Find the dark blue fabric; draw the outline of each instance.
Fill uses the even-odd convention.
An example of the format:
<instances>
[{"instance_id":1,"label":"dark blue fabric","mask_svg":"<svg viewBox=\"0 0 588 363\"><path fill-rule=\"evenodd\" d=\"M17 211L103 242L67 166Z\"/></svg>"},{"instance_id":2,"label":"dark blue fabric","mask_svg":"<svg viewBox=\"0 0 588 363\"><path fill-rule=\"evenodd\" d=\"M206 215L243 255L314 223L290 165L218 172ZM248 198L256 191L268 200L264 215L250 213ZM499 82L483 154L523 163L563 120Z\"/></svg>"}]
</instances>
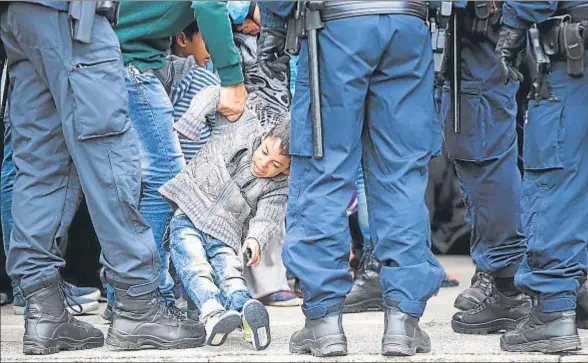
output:
<instances>
[{"instance_id":1,"label":"dark blue fabric","mask_svg":"<svg viewBox=\"0 0 588 363\"><path fill-rule=\"evenodd\" d=\"M546 20L550 17L554 15L557 10L562 10L582 4L588 3L588 1L560 1L553 0L549 1L506 1L503 6L503 13L502 22L507 25L516 28L525 29L529 28L532 23L540 23Z\"/></svg>"},{"instance_id":2,"label":"dark blue fabric","mask_svg":"<svg viewBox=\"0 0 588 363\"><path fill-rule=\"evenodd\" d=\"M545 78L553 99L538 102L530 101L527 121L524 126L524 142L523 153L525 169L522 192L522 222L529 246L515 280L516 285L540 300L539 308L545 312L573 310L576 304L576 296L580 281L586 275L588 267L588 191L588 113L586 107L588 96L588 79L586 75L581 78L573 78L567 75L567 65L565 61L552 62L552 72ZM584 56L585 67L588 67L588 51Z\"/></svg>"},{"instance_id":3,"label":"dark blue fabric","mask_svg":"<svg viewBox=\"0 0 588 363\"><path fill-rule=\"evenodd\" d=\"M307 318L315 319L341 310L345 297L352 285L348 262L350 236L345 211L351 199L359 165L363 162L371 238L375 244L374 255L381 264L381 283L386 306L397 306L406 313L421 317L429 297L439 288L445 273L431 251L429 216L424 197L428 176L428 162L440 143L441 129L433 104L433 71L431 41L428 28L421 19L404 15L378 15L328 21L319 33L319 57L325 156L320 160L313 158L310 110L310 94L307 43L303 42L299 62L298 74L292 112L290 150L293 155L283 257L286 267L299 278L304 296L303 310Z\"/></svg>"},{"instance_id":4,"label":"dark blue fabric","mask_svg":"<svg viewBox=\"0 0 588 363\"><path fill-rule=\"evenodd\" d=\"M495 24L486 37L475 36L465 31L462 36L461 89L461 129L459 133L454 133L452 128L450 91L447 80L443 93L442 112L445 123L445 140L449 156L454 161L465 201L468 208L466 219L472 226L471 247L471 254L476 264L482 271L499 276L514 276L523 256L526 246L526 242L520 222L520 200L521 176L517 166L518 147L516 129L517 106L515 99L519 84L504 85L494 51L496 35L501 24ZM464 14L466 24L472 24L473 13L469 11Z\"/></svg>"}]
</instances>

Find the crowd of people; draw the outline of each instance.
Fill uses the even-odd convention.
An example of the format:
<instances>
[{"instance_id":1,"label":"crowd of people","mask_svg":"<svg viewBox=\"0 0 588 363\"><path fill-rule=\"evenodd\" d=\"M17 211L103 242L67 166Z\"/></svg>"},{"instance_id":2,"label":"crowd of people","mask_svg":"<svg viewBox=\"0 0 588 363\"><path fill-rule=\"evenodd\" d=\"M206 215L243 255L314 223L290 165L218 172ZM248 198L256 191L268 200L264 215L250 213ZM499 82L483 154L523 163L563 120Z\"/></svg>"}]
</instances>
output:
<instances>
[{"instance_id":1,"label":"crowd of people","mask_svg":"<svg viewBox=\"0 0 588 363\"><path fill-rule=\"evenodd\" d=\"M443 286L458 285L436 259L431 245L435 235L435 170L456 175L459 182L448 189L461 191L464 200L462 222L443 224L451 238L471 233L471 254L477 268L472 285L457 297L451 327L460 334L505 332L500 341L503 350L555 352L581 349L577 328L588 327L586 187L588 183L588 128L581 123L588 87L584 74L583 22L588 20L587 2L537 2L525 5L514 2L453 2L448 16L445 2L325 2L317 9L317 2L122 2L105 11L95 2L34 1L2 4L1 36L6 55L7 77L1 211L6 268L14 289L1 297L25 318L24 354L44 354L109 345L125 350L153 346L164 349L222 345L235 330L257 351L271 344L270 316L265 306L301 306L306 318L303 328L291 336L289 351L327 357L348 354L341 314L377 310L385 312L382 355L409 355L431 351L430 337L418 325L428 299ZM518 167L517 98L522 75L518 69L525 50L527 30L535 23L551 25L555 18L566 39L552 55L551 73L532 74L535 97L526 116L522 174ZM62 279L69 229L83 199L101 247L103 290L75 285ZM446 50L446 65L459 56L459 69L434 70L430 22L449 29L449 21L459 22L459 41ZM97 310L103 294L108 304L102 316L111 323L107 334L73 317ZM296 33L300 55L285 52L289 31L309 26L305 34ZM321 112L323 137L316 139L316 107ZM88 33L79 12L91 14ZM455 130L456 101L459 105L459 130ZM324 156L315 155L317 142L324 146ZM579 42L583 44L580 55L570 53ZM319 12L320 24L307 20ZM319 29L317 39L307 31Z\"/></svg>"}]
</instances>

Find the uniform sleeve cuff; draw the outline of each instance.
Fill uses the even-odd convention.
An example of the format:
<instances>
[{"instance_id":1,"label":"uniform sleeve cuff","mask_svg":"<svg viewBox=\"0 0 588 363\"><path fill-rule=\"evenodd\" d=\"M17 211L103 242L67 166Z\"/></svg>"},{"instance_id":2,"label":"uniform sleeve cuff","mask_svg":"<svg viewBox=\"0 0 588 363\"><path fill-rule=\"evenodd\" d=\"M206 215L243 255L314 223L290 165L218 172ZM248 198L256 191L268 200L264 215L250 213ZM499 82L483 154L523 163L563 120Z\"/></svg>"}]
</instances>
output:
<instances>
[{"instance_id":1,"label":"uniform sleeve cuff","mask_svg":"<svg viewBox=\"0 0 588 363\"><path fill-rule=\"evenodd\" d=\"M244 79L243 76L240 64L232 65L217 69L219 76L221 80L221 86L226 87L242 83Z\"/></svg>"}]
</instances>

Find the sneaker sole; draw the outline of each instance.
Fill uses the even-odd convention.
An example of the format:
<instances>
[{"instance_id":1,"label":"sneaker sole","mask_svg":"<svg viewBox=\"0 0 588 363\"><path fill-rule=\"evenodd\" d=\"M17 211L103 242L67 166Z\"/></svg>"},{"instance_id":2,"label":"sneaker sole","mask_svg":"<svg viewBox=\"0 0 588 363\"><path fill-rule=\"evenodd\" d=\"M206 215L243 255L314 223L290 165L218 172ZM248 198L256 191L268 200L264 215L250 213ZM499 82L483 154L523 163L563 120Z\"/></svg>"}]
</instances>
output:
<instances>
[{"instance_id":1,"label":"sneaker sole","mask_svg":"<svg viewBox=\"0 0 588 363\"><path fill-rule=\"evenodd\" d=\"M380 296L379 298L366 300L362 301L352 304L345 304L342 313L359 313L369 311L383 311L382 303L382 299Z\"/></svg>"},{"instance_id":2,"label":"sneaker sole","mask_svg":"<svg viewBox=\"0 0 588 363\"><path fill-rule=\"evenodd\" d=\"M224 344L229 334L238 328L241 324L241 319L239 314L235 312L234 314L226 315L221 318L214 326L212 331L207 338L206 344L212 346L219 346Z\"/></svg>"},{"instance_id":3,"label":"sneaker sole","mask_svg":"<svg viewBox=\"0 0 588 363\"><path fill-rule=\"evenodd\" d=\"M264 302L264 305L268 306L279 307L289 307L298 306L302 305L303 302L301 298L296 297L296 298L290 300L282 301L274 301Z\"/></svg>"},{"instance_id":4,"label":"sneaker sole","mask_svg":"<svg viewBox=\"0 0 588 363\"><path fill-rule=\"evenodd\" d=\"M458 296L455 301L454 303L454 307L459 310L464 311L468 311L473 309L480 303L477 303L471 300Z\"/></svg>"},{"instance_id":5,"label":"sneaker sole","mask_svg":"<svg viewBox=\"0 0 588 363\"><path fill-rule=\"evenodd\" d=\"M205 333L200 337L169 341L164 341L154 336L140 335L129 335L118 331L110 326L106 340L106 344L123 350L139 350L145 347L152 347L163 350L196 348L203 346L206 341Z\"/></svg>"},{"instance_id":6,"label":"sneaker sole","mask_svg":"<svg viewBox=\"0 0 588 363\"><path fill-rule=\"evenodd\" d=\"M497 319L492 321L483 323L475 324L470 324L457 321L453 320L451 322L451 326L454 332L462 334L467 334L484 335L489 334L496 333L502 330L511 330L516 327L517 321L512 319Z\"/></svg>"},{"instance_id":7,"label":"sneaker sole","mask_svg":"<svg viewBox=\"0 0 588 363\"><path fill-rule=\"evenodd\" d=\"M344 356L348 355L346 337L342 335L335 335L327 336L317 340L305 340L298 344L290 342L289 345L289 351L293 354L311 354L316 357L325 357Z\"/></svg>"},{"instance_id":8,"label":"sneaker sole","mask_svg":"<svg viewBox=\"0 0 588 363\"><path fill-rule=\"evenodd\" d=\"M82 341L73 341L69 339L67 341L61 340L47 342L50 344L42 344L38 341L32 342L26 342L27 337L25 336L23 340L23 353L26 355L44 355L55 354L61 351L83 350L102 347L104 344L104 337L95 337L86 339Z\"/></svg>"},{"instance_id":9,"label":"sneaker sole","mask_svg":"<svg viewBox=\"0 0 588 363\"><path fill-rule=\"evenodd\" d=\"M548 340L543 340L519 344L509 345L501 338L500 345L501 349L505 351L516 352L531 352L556 353L566 351L574 351L581 350L582 346L581 341L578 335L573 336L552 338Z\"/></svg>"},{"instance_id":10,"label":"sneaker sole","mask_svg":"<svg viewBox=\"0 0 588 363\"><path fill-rule=\"evenodd\" d=\"M250 300L244 304L242 312L244 320L251 329L253 336L253 340L252 342L255 350L264 350L271 344L271 336L269 316L268 311L262 303L256 300Z\"/></svg>"}]
</instances>

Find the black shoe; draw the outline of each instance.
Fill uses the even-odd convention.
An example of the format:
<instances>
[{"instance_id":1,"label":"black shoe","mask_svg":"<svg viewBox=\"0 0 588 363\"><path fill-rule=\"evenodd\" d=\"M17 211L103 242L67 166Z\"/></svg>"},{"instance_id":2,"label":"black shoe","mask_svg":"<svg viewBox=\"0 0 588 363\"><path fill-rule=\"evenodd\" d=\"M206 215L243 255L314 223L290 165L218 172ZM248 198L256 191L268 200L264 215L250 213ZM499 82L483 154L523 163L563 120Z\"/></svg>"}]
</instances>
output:
<instances>
[{"instance_id":1,"label":"black shoe","mask_svg":"<svg viewBox=\"0 0 588 363\"><path fill-rule=\"evenodd\" d=\"M431 345L429 337L419 326L419 319L411 316L396 309L386 309L385 316L385 329L382 341L381 354L385 356L411 356L417 353L428 353L431 349Z\"/></svg>"},{"instance_id":2,"label":"black shoe","mask_svg":"<svg viewBox=\"0 0 588 363\"><path fill-rule=\"evenodd\" d=\"M581 344L576 325L576 315L574 310L562 312L546 313L542 313L535 309L518 325L515 330L509 331L502 335L500 342L500 346L502 350L514 352L532 352L555 353L565 351L575 351L581 349Z\"/></svg>"},{"instance_id":3,"label":"black shoe","mask_svg":"<svg viewBox=\"0 0 588 363\"><path fill-rule=\"evenodd\" d=\"M351 290L347 296L344 304L343 313L358 313L368 311L382 311L382 292L380 282L380 277L379 272L380 266L371 253L369 253L364 256L362 263L362 271L355 279Z\"/></svg>"},{"instance_id":4,"label":"black shoe","mask_svg":"<svg viewBox=\"0 0 588 363\"><path fill-rule=\"evenodd\" d=\"M503 330L510 330L515 328L518 321L526 317L531 312L532 306L531 298L522 293L513 297L508 297L499 292L496 288L492 288L492 294L472 310L456 312L452 319L451 326L455 332L465 334L485 334L494 333Z\"/></svg>"},{"instance_id":5,"label":"black shoe","mask_svg":"<svg viewBox=\"0 0 588 363\"><path fill-rule=\"evenodd\" d=\"M290 338L289 349L291 353L302 354L306 354L310 353L314 356L320 357L339 356L347 355L347 340L342 325L342 318L341 314L335 314L318 319L310 320L306 319L304 328L294 333Z\"/></svg>"},{"instance_id":6,"label":"black shoe","mask_svg":"<svg viewBox=\"0 0 588 363\"><path fill-rule=\"evenodd\" d=\"M29 355L40 355L53 354L63 350L79 350L100 347L104 345L104 337L101 331L95 328L90 324L75 319L67 310L64 303L67 290L59 275L54 275L24 289L23 292L26 297L25 330L23 341L23 353Z\"/></svg>"},{"instance_id":7,"label":"black shoe","mask_svg":"<svg viewBox=\"0 0 588 363\"><path fill-rule=\"evenodd\" d=\"M205 344L206 336L204 325L196 321L187 318L183 312L173 305L166 302L161 293L157 291L136 297L128 296L127 291L130 286L121 288L121 284L112 283L115 295L114 316L109 329L106 341L107 344L123 349L140 349L147 345L160 349L178 349L199 347Z\"/></svg>"},{"instance_id":8,"label":"black shoe","mask_svg":"<svg viewBox=\"0 0 588 363\"><path fill-rule=\"evenodd\" d=\"M494 281L490 275L484 272L479 271L473 276L471 283L471 287L461 292L457 297L454 303L454 307L460 310L465 311L471 310L483 302L491 294L494 283Z\"/></svg>"},{"instance_id":9,"label":"black shoe","mask_svg":"<svg viewBox=\"0 0 588 363\"><path fill-rule=\"evenodd\" d=\"M588 279L582 285L579 290L577 296L576 318L577 324L578 329L588 329Z\"/></svg>"}]
</instances>

